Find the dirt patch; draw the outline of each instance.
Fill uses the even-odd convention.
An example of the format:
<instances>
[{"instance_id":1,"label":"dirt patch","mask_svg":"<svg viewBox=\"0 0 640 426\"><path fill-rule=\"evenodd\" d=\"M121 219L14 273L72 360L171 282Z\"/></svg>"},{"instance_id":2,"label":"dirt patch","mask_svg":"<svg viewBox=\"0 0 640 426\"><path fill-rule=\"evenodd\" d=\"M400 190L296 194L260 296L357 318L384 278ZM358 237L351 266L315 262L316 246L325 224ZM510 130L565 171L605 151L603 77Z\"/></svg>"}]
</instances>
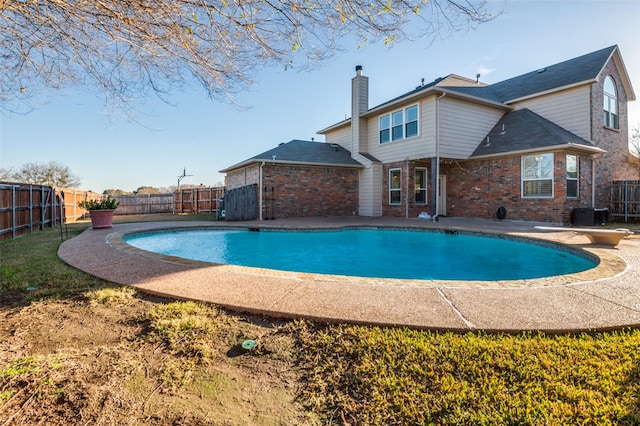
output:
<instances>
[{"instance_id":1,"label":"dirt patch","mask_svg":"<svg viewBox=\"0 0 640 426\"><path fill-rule=\"evenodd\" d=\"M170 301L139 294L122 286L103 294L90 293L71 299L34 302L26 306L0 306L0 425L62 424L121 424L126 425L169 424L264 425L319 424L318 419L303 410L295 401L300 382L300 375L295 366L292 336L280 330L282 325L258 318L231 315L210 306L216 317L216 332L198 336L210 349L206 358L190 355L155 337L151 330L147 313ZM255 338L257 348L249 352L238 350L240 342Z\"/></svg>"}]
</instances>

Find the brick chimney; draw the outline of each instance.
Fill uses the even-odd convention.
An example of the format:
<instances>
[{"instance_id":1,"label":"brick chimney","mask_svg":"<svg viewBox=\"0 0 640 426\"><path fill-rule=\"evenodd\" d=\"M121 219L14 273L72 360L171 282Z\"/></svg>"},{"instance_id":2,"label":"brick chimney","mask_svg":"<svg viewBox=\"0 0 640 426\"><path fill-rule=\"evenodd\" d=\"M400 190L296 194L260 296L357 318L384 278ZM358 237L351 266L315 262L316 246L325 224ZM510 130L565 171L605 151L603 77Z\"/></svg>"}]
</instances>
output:
<instances>
[{"instance_id":1,"label":"brick chimney","mask_svg":"<svg viewBox=\"0 0 640 426\"><path fill-rule=\"evenodd\" d=\"M363 70L361 65L355 66L356 75L352 80L352 111L351 120L352 142L351 152L352 156L362 152L367 152L366 139L367 131L364 120L359 117L368 110L368 77L363 75Z\"/></svg>"}]
</instances>

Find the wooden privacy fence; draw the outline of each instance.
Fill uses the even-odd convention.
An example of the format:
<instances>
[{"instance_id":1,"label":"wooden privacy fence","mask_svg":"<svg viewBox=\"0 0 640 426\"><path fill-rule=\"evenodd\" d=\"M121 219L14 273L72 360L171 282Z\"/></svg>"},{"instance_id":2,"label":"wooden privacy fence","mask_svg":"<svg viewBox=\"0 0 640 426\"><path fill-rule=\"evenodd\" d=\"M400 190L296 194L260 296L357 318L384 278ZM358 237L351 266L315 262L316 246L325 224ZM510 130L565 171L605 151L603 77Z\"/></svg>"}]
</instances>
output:
<instances>
[{"instance_id":1,"label":"wooden privacy fence","mask_svg":"<svg viewBox=\"0 0 640 426\"><path fill-rule=\"evenodd\" d=\"M257 184L253 184L227 191L225 197L225 219L229 221L234 221L253 220L257 219Z\"/></svg>"},{"instance_id":2,"label":"wooden privacy fence","mask_svg":"<svg viewBox=\"0 0 640 426\"><path fill-rule=\"evenodd\" d=\"M61 223L77 220L85 215L86 211L76 205L82 200L100 198L99 194L74 189L58 188L47 186L17 183L0 183L0 240L13 239L22 234L47 227L53 227Z\"/></svg>"},{"instance_id":3,"label":"wooden privacy fence","mask_svg":"<svg viewBox=\"0 0 640 426\"><path fill-rule=\"evenodd\" d=\"M173 194L173 212L176 214L194 214L203 213L216 214L218 218L223 216L224 205L225 201L225 187L202 187L200 188L194 188L180 189Z\"/></svg>"},{"instance_id":4,"label":"wooden privacy fence","mask_svg":"<svg viewBox=\"0 0 640 426\"><path fill-rule=\"evenodd\" d=\"M611 184L611 217L624 219L624 222L640 219L640 181L636 180L631 181L613 181Z\"/></svg>"},{"instance_id":5,"label":"wooden privacy fence","mask_svg":"<svg viewBox=\"0 0 640 426\"><path fill-rule=\"evenodd\" d=\"M116 215L146 214L167 213L172 213L174 209L174 193L166 193L164 194L137 194L113 195L112 197L119 201L119 204L115 212Z\"/></svg>"}]
</instances>

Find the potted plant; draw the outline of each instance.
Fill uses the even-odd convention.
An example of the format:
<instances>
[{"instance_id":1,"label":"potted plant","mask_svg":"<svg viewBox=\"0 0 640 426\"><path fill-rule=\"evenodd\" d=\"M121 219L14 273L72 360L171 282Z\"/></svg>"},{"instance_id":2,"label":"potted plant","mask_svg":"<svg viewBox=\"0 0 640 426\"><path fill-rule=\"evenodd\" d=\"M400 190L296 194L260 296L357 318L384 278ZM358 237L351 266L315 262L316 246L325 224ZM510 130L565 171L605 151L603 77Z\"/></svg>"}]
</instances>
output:
<instances>
[{"instance_id":1,"label":"potted plant","mask_svg":"<svg viewBox=\"0 0 640 426\"><path fill-rule=\"evenodd\" d=\"M109 195L107 197L99 199L85 200L78 203L79 206L89 211L93 229L100 229L111 228L113 219L114 212L120 202Z\"/></svg>"}]
</instances>

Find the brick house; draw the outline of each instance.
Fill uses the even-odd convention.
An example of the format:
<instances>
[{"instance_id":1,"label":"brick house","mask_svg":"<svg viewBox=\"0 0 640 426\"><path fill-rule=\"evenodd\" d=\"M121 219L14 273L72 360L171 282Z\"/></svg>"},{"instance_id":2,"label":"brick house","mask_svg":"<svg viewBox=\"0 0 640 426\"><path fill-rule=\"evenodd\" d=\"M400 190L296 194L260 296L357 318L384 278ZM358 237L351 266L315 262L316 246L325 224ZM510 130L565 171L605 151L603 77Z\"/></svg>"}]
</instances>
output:
<instances>
[{"instance_id":1,"label":"brick house","mask_svg":"<svg viewBox=\"0 0 640 426\"><path fill-rule=\"evenodd\" d=\"M575 208L609 207L610 181L639 178L628 147L627 102L636 98L618 47L613 46L490 85L452 74L417 88L371 109L368 104L368 79L359 65L352 81L352 117L320 130L327 142L292 141L224 170L227 188L254 183L260 188L271 185L277 217L344 215L415 217L423 211L436 216L456 216L490 218L505 214L510 219L568 223ZM324 157L333 152L334 158Z\"/></svg>"},{"instance_id":2,"label":"brick house","mask_svg":"<svg viewBox=\"0 0 640 426\"><path fill-rule=\"evenodd\" d=\"M272 219L276 217L306 217L355 215L358 211L358 187L359 173L364 166L352 158L349 152L339 145L310 141L292 140L221 171L225 175L225 186L228 191L250 185L257 185L257 202L258 210L254 216L259 219Z\"/></svg>"}]
</instances>

